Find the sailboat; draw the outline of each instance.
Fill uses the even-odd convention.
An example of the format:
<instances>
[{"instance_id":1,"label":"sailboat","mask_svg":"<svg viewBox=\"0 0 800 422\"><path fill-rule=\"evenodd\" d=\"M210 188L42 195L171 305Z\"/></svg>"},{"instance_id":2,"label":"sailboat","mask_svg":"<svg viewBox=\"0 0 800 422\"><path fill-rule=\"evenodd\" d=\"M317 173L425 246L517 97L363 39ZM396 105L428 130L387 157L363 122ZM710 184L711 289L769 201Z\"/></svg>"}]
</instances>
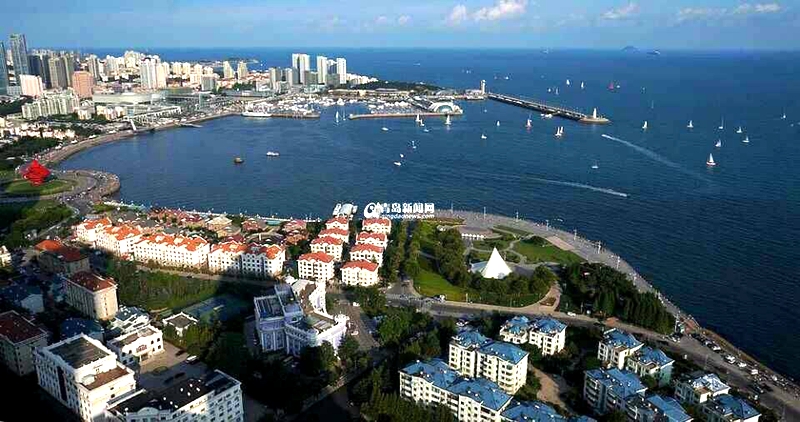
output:
<instances>
[{"instance_id":1,"label":"sailboat","mask_svg":"<svg viewBox=\"0 0 800 422\"><path fill-rule=\"evenodd\" d=\"M720 130L724 130L724 118L722 118L720 125L718 128Z\"/></svg>"},{"instance_id":2,"label":"sailboat","mask_svg":"<svg viewBox=\"0 0 800 422\"><path fill-rule=\"evenodd\" d=\"M746 136L743 140L742 142L748 144L749 144L750 140L749 142L749 136Z\"/></svg>"},{"instance_id":3,"label":"sailboat","mask_svg":"<svg viewBox=\"0 0 800 422\"><path fill-rule=\"evenodd\" d=\"M447 126L450 126L451 124L451 120L450 115L448 115L447 114L446 119L444 124Z\"/></svg>"},{"instance_id":4,"label":"sailboat","mask_svg":"<svg viewBox=\"0 0 800 422\"><path fill-rule=\"evenodd\" d=\"M641 129L646 131L648 128L648 122L646 121L645 120L642 127L643 128Z\"/></svg>"},{"instance_id":5,"label":"sailboat","mask_svg":"<svg viewBox=\"0 0 800 422\"><path fill-rule=\"evenodd\" d=\"M570 79L567 79L566 81L566 85L569 86L571 85Z\"/></svg>"},{"instance_id":6,"label":"sailboat","mask_svg":"<svg viewBox=\"0 0 800 422\"><path fill-rule=\"evenodd\" d=\"M721 148L722 144L721 140L718 140L715 145L716 148Z\"/></svg>"},{"instance_id":7,"label":"sailboat","mask_svg":"<svg viewBox=\"0 0 800 422\"><path fill-rule=\"evenodd\" d=\"M707 166L711 167L716 166L716 164L713 158L713 156L714 155L710 154L709 155L707 162L706 161Z\"/></svg>"},{"instance_id":8,"label":"sailboat","mask_svg":"<svg viewBox=\"0 0 800 422\"><path fill-rule=\"evenodd\" d=\"M424 121L421 120L419 123L420 127L425 127Z\"/></svg>"},{"instance_id":9,"label":"sailboat","mask_svg":"<svg viewBox=\"0 0 800 422\"><path fill-rule=\"evenodd\" d=\"M482 132L481 138L482 140L486 140L487 138L487 136L483 133Z\"/></svg>"},{"instance_id":10,"label":"sailboat","mask_svg":"<svg viewBox=\"0 0 800 422\"><path fill-rule=\"evenodd\" d=\"M584 83L585 82L581 82L580 88L582 89L580 90L583 90L585 86Z\"/></svg>"},{"instance_id":11,"label":"sailboat","mask_svg":"<svg viewBox=\"0 0 800 422\"><path fill-rule=\"evenodd\" d=\"M500 121L499 120L496 122L496 126L499 127L500 125Z\"/></svg>"},{"instance_id":12,"label":"sailboat","mask_svg":"<svg viewBox=\"0 0 800 422\"><path fill-rule=\"evenodd\" d=\"M590 167L593 169L599 169L599 166L597 161L595 161L593 165Z\"/></svg>"},{"instance_id":13,"label":"sailboat","mask_svg":"<svg viewBox=\"0 0 800 422\"><path fill-rule=\"evenodd\" d=\"M563 137L563 127L559 126L555 135L555 137L559 138Z\"/></svg>"},{"instance_id":14,"label":"sailboat","mask_svg":"<svg viewBox=\"0 0 800 422\"><path fill-rule=\"evenodd\" d=\"M337 111L335 115L335 119L336 123L339 123L340 117L340 115L338 111Z\"/></svg>"},{"instance_id":15,"label":"sailboat","mask_svg":"<svg viewBox=\"0 0 800 422\"><path fill-rule=\"evenodd\" d=\"M743 130L741 126L739 126L736 132L738 134L742 134L743 132Z\"/></svg>"},{"instance_id":16,"label":"sailboat","mask_svg":"<svg viewBox=\"0 0 800 422\"><path fill-rule=\"evenodd\" d=\"M415 123L420 124L422 122L421 118L419 114L417 114L415 119Z\"/></svg>"},{"instance_id":17,"label":"sailboat","mask_svg":"<svg viewBox=\"0 0 800 422\"><path fill-rule=\"evenodd\" d=\"M781 119L784 120L787 118L786 114L787 113L783 112Z\"/></svg>"},{"instance_id":18,"label":"sailboat","mask_svg":"<svg viewBox=\"0 0 800 422\"><path fill-rule=\"evenodd\" d=\"M531 129L532 127L532 121L529 114L529 116L526 122L526 126L524 126L528 129Z\"/></svg>"},{"instance_id":19,"label":"sailboat","mask_svg":"<svg viewBox=\"0 0 800 422\"><path fill-rule=\"evenodd\" d=\"M412 145L412 149L414 149L414 151L417 147L414 140L411 141Z\"/></svg>"},{"instance_id":20,"label":"sailboat","mask_svg":"<svg viewBox=\"0 0 800 422\"><path fill-rule=\"evenodd\" d=\"M687 126L687 128L692 129L694 128L693 123L693 122L694 121L690 120Z\"/></svg>"}]
</instances>

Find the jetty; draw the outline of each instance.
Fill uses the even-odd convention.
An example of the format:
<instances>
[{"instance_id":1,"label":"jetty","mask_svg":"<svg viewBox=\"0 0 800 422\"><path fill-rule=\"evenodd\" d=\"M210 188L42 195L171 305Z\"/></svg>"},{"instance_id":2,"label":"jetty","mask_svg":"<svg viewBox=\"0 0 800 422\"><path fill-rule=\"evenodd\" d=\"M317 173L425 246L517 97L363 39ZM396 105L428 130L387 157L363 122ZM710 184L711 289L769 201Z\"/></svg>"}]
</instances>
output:
<instances>
[{"instance_id":1,"label":"jetty","mask_svg":"<svg viewBox=\"0 0 800 422\"><path fill-rule=\"evenodd\" d=\"M608 118L598 115L595 109L591 116L579 111L558 106L546 104L542 102L519 98L514 97L502 94L492 93L490 92L486 94L489 99L503 103L537 111L544 114L549 114L555 117L559 117L587 124L608 124L611 122Z\"/></svg>"},{"instance_id":2,"label":"jetty","mask_svg":"<svg viewBox=\"0 0 800 422\"><path fill-rule=\"evenodd\" d=\"M184 122L182 122L178 124L180 127L197 128L202 128L202 126L197 124Z\"/></svg>"},{"instance_id":3,"label":"jetty","mask_svg":"<svg viewBox=\"0 0 800 422\"><path fill-rule=\"evenodd\" d=\"M380 113L358 114L352 114L348 115L348 119L352 120L365 119L369 119L373 118L377 119L382 118L416 118L417 116L422 117L438 117L445 118L448 116L457 116L464 113L448 113L426 112L406 112L404 113Z\"/></svg>"}]
</instances>

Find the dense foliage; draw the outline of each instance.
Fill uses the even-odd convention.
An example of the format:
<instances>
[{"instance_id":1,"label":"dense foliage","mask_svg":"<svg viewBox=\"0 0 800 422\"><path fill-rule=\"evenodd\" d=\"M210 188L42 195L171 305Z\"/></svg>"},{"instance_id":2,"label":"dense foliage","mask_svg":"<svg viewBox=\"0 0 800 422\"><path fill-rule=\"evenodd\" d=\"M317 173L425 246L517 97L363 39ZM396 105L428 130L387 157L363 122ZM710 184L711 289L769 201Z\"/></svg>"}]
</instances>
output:
<instances>
[{"instance_id":1,"label":"dense foliage","mask_svg":"<svg viewBox=\"0 0 800 422\"><path fill-rule=\"evenodd\" d=\"M673 331L675 322L674 318L654 294L639 292L625 274L605 265L597 263L584 263L568 265L564 271L566 284L566 295L571 301L573 306L577 303L590 304L595 313L610 317L618 317L625 321L662 333L667 334Z\"/></svg>"},{"instance_id":2,"label":"dense foliage","mask_svg":"<svg viewBox=\"0 0 800 422\"><path fill-rule=\"evenodd\" d=\"M59 140L52 138L41 138L24 136L17 141L11 144L3 146L0 150L0 170L13 170L18 166L24 162L20 157L33 155L45 150L53 147L59 144ZM13 160L8 158L14 157Z\"/></svg>"},{"instance_id":3,"label":"dense foliage","mask_svg":"<svg viewBox=\"0 0 800 422\"><path fill-rule=\"evenodd\" d=\"M155 271L138 271L135 263L115 260L113 259L109 261L107 273L118 282L118 297L120 302L130 306L135 306L150 310L169 309L178 309L212 297L219 291L220 285L218 281L198 279L187 279L176 275Z\"/></svg>"},{"instance_id":4,"label":"dense foliage","mask_svg":"<svg viewBox=\"0 0 800 422\"><path fill-rule=\"evenodd\" d=\"M393 224L389 239L390 242L384 254L384 262L380 269L382 278L389 283L394 283L399 281L399 272L403 263L405 252L405 247L407 236L408 225L404 220L396 224Z\"/></svg>"},{"instance_id":5,"label":"dense foliage","mask_svg":"<svg viewBox=\"0 0 800 422\"><path fill-rule=\"evenodd\" d=\"M8 230L7 234L3 237L2 243L9 248L13 248L27 245L30 243L25 237L25 233L34 230L41 230L52 226L68 218L72 215L72 211L65 205L47 201L37 203L11 204L0 206L0 230Z\"/></svg>"},{"instance_id":6,"label":"dense foliage","mask_svg":"<svg viewBox=\"0 0 800 422\"><path fill-rule=\"evenodd\" d=\"M400 398L398 394L388 394L379 392L372 397L369 402L362 406L362 412L374 420L385 422L452 422L454 418L450 411L446 407L438 406L432 409L428 409L420 406L410 401Z\"/></svg>"},{"instance_id":7,"label":"dense foliage","mask_svg":"<svg viewBox=\"0 0 800 422\"><path fill-rule=\"evenodd\" d=\"M364 89L368 90L383 89L392 89L408 91L426 92L430 91L432 92L441 90L441 88L437 86L420 83L393 81L375 81L355 86L354 89Z\"/></svg>"},{"instance_id":8,"label":"dense foliage","mask_svg":"<svg viewBox=\"0 0 800 422\"><path fill-rule=\"evenodd\" d=\"M22 105L32 101L31 98L24 97L15 101L7 102L0 102L0 116L8 116L6 115L21 113Z\"/></svg>"},{"instance_id":9,"label":"dense foliage","mask_svg":"<svg viewBox=\"0 0 800 422\"><path fill-rule=\"evenodd\" d=\"M178 335L174 327L170 325L166 325L163 330L163 335L166 340L193 355L198 356L204 356L219 331L220 327L218 323L208 324L202 322L193 325L184 330L182 337Z\"/></svg>"}]
</instances>

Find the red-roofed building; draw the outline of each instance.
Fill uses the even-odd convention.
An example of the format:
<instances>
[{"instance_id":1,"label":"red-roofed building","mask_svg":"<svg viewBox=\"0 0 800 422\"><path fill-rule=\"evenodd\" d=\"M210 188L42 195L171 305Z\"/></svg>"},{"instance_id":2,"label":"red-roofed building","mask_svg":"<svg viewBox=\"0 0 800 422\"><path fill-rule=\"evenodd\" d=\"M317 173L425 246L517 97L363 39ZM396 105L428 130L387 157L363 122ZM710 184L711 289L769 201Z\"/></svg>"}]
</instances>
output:
<instances>
[{"instance_id":1,"label":"red-roofed building","mask_svg":"<svg viewBox=\"0 0 800 422\"><path fill-rule=\"evenodd\" d=\"M88 257L82 253L79 249L65 245L60 240L48 240L41 241L34 247L39 253L37 259L40 266L44 271L54 274L64 274L68 276L78 272L90 270L90 265Z\"/></svg>"},{"instance_id":2,"label":"red-roofed building","mask_svg":"<svg viewBox=\"0 0 800 422\"><path fill-rule=\"evenodd\" d=\"M363 231L358 234L356 240L356 244L371 244L385 249L388 244L388 238L386 234L382 233L376 233Z\"/></svg>"},{"instance_id":3,"label":"red-roofed building","mask_svg":"<svg viewBox=\"0 0 800 422\"><path fill-rule=\"evenodd\" d=\"M317 237L332 237L337 238L341 240L346 243L349 242L349 236L350 232L347 230L335 228L325 229L320 231Z\"/></svg>"},{"instance_id":4,"label":"red-roofed building","mask_svg":"<svg viewBox=\"0 0 800 422\"><path fill-rule=\"evenodd\" d=\"M164 266L178 268L198 268L205 267L210 249L210 244L203 238L198 236L190 237L157 233L143 238L133 246L133 253L135 261L146 263L151 261Z\"/></svg>"},{"instance_id":5,"label":"red-roofed building","mask_svg":"<svg viewBox=\"0 0 800 422\"><path fill-rule=\"evenodd\" d=\"M334 258L335 261L341 261L343 252L343 241L339 238L327 237L319 237L311 241L310 248L312 252L322 252L327 254Z\"/></svg>"},{"instance_id":6,"label":"red-roofed building","mask_svg":"<svg viewBox=\"0 0 800 422\"><path fill-rule=\"evenodd\" d=\"M326 229L338 229L347 231L349 228L349 220L344 217L336 217L330 219L326 221Z\"/></svg>"},{"instance_id":7,"label":"red-roofed building","mask_svg":"<svg viewBox=\"0 0 800 422\"><path fill-rule=\"evenodd\" d=\"M342 265L341 270L341 280L343 284L356 286L372 286L378 284L378 264L366 261L350 261Z\"/></svg>"},{"instance_id":8,"label":"red-roofed building","mask_svg":"<svg viewBox=\"0 0 800 422\"><path fill-rule=\"evenodd\" d=\"M363 220L362 225L362 230L377 233L383 233L387 235L391 233L391 220L384 218L369 218Z\"/></svg>"},{"instance_id":9,"label":"red-roofed building","mask_svg":"<svg viewBox=\"0 0 800 422\"><path fill-rule=\"evenodd\" d=\"M363 244L354 245L350 251L350 259L354 261L368 261L377 263L378 266L382 265L383 252L383 248L370 244L363 243Z\"/></svg>"},{"instance_id":10,"label":"red-roofed building","mask_svg":"<svg viewBox=\"0 0 800 422\"><path fill-rule=\"evenodd\" d=\"M208 266L210 271L220 273L254 275L259 277L276 276L282 274L286 253L284 246L274 245L245 244L238 242L226 242L212 246L208 258Z\"/></svg>"},{"instance_id":11,"label":"red-roofed building","mask_svg":"<svg viewBox=\"0 0 800 422\"><path fill-rule=\"evenodd\" d=\"M113 226L109 218L101 218L99 219L86 220L75 226L74 233L76 238L79 242L84 243L92 247L96 247L97 238L104 228Z\"/></svg>"},{"instance_id":12,"label":"red-roofed building","mask_svg":"<svg viewBox=\"0 0 800 422\"><path fill-rule=\"evenodd\" d=\"M90 272L79 272L66 279L66 293L65 298L67 303L78 310L89 318L101 320L108 320L114 318L118 310L117 293L117 284L111 277L103 277L97 274Z\"/></svg>"},{"instance_id":13,"label":"red-roofed building","mask_svg":"<svg viewBox=\"0 0 800 422\"><path fill-rule=\"evenodd\" d=\"M114 226L104 227L98 235L96 241L96 247L100 249L118 256L127 256L133 252L134 245L142 239L142 231L135 227L124 225Z\"/></svg>"},{"instance_id":14,"label":"red-roofed building","mask_svg":"<svg viewBox=\"0 0 800 422\"><path fill-rule=\"evenodd\" d=\"M334 258L322 252L314 252L301 255L298 260L298 274L301 279L306 279L318 281L328 281L334 277Z\"/></svg>"},{"instance_id":15,"label":"red-roofed building","mask_svg":"<svg viewBox=\"0 0 800 422\"><path fill-rule=\"evenodd\" d=\"M23 376L34 371L33 352L38 347L45 347L47 343L47 333L16 312L12 310L0 314L0 356L4 365L18 375Z\"/></svg>"},{"instance_id":16,"label":"red-roofed building","mask_svg":"<svg viewBox=\"0 0 800 422\"><path fill-rule=\"evenodd\" d=\"M306 221L297 219L299 220L292 220L285 223L284 224L281 230L285 233L289 233L297 231L306 231Z\"/></svg>"}]
</instances>

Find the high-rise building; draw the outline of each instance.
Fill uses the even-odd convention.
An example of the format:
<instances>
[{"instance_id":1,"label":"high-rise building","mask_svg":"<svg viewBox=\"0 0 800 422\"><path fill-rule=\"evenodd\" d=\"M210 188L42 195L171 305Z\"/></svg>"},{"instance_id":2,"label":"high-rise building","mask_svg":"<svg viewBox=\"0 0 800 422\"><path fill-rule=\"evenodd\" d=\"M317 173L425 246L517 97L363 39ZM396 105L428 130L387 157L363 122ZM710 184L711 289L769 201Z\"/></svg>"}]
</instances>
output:
<instances>
[{"instance_id":1,"label":"high-rise building","mask_svg":"<svg viewBox=\"0 0 800 422\"><path fill-rule=\"evenodd\" d=\"M295 70L297 80L295 82L302 84L306 84L305 77L305 72L310 71L310 56L307 54L296 53L292 55L292 66Z\"/></svg>"},{"instance_id":2,"label":"high-rise building","mask_svg":"<svg viewBox=\"0 0 800 422\"><path fill-rule=\"evenodd\" d=\"M191 64L187 62L183 62L181 65L181 74L184 75L189 75L191 72L192 74L192 66Z\"/></svg>"},{"instance_id":3,"label":"high-rise building","mask_svg":"<svg viewBox=\"0 0 800 422\"><path fill-rule=\"evenodd\" d=\"M166 88L167 84L168 76L170 72L170 65L166 62L161 62L157 68L157 88Z\"/></svg>"},{"instance_id":4,"label":"high-rise building","mask_svg":"<svg viewBox=\"0 0 800 422\"><path fill-rule=\"evenodd\" d=\"M118 74L119 70L119 66L118 65L117 60L114 56L107 55L105 59L105 73L109 76Z\"/></svg>"},{"instance_id":5,"label":"high-rise building","mask_svg":"<svg viewBox=\"0 0 800 422\"><path fill-rule=\"evenodd\" d=\"M288 86L292 86L298 83L299 81L296 69L292 68L287 68L285 69L284 70L284 78Z\"/></svg>"},{"instance_id":6,"label":"high-rise building","mask_svg":"<svg viewBox=\"0 0 800 422\"><path fill-rule=\"evenodd\" d=\"M31 75L35 75L41 77L43 83L46 88L50 88L51 86L50 76L48 62L49 56L40 53L28 55L29 68L30 68Z\"/></svg>"},{"instance_id":7,"label":"high-rise building","mask_svg":"<svg viewBox=\"0 0 800 422\"><path fill-rule=\"evenodd\" d=\"M282 79L280 75L280 69L272 67L268 69L269 73L270 83L271 88L273 91L277 91L281 80Z\"/></svg>"},{"instance_id":8,"label":"high-rise building","mask_svg":"<svg viewBox=\"0 0 800 422\"><path fill-rule=\"evenodd\" d=\"M88 98L92 98L92 89L95 80L93 76L90 72L84 71L77 71L73 73L72 79L73 83L73 88L80 99Z\"/></svg>"},{"instance_id":9,"label":"high-rise building","mask_svg":"<svg viewBox=\"0 0 800 422\"><path fill-rule=\"evenodd\" d=\"M202 75L201 80L201 91L212 91L216 90L216 75Z\"/></svg>"},{"instance_id":10,"label":"high-rise building","mask_svg":"<svg viewBox=\"0 0 800 422\"><path fill-rule=\"evenodd\" d=\"M247 65L248 64L244 61L239 61L237 67L237 72L238 78L239 80L243 80L247 77L249 73Z\"/></svg>"},{"instance_id":11,"label":"high-rise building","mask_svg":"<svg viewBox=\"0 0 800 422\"><path fill-rule=\"evenodd\" d=\"M235 77L234 70L231 65L230 62L226 61L224 62L223 63L223 78L228 79L232 79Z\"/></svg>"},{"instance_id":12,"label":"high-rise building","mask_svg":"<svg viewBox=\"0 0 800 422\"><path fill-rule=\"evenodd\" d=\"M0 95L6 95L7 93L9 83L8 76L6 54L6 50L4 45L2 41L0 41Z\"/></svg>"},{"instance_id":13,"label":"high-rise building","mask_svg":"<svg viewBox=\"0 0 800 422\"><path fill-rule=\"evenodd\" d=\"M155 59L150 57L147 57L141 61L139 65L140 77L140 84L143 89L157 89L157 70L158 65Z\"/></svg>"},{"instance_id":14,"label":"high-rise building","mask_svg":"<svg viewBox=\"0 0 800 422\"><path fill-rule=\"evenodd\" d=\"M39 76L29 75L18 75L18 80L22 95L39 98L43 95L42 81Z\"/></svg>"},{"instance_id":15,"label":"high-rise building","mask_svg":"<svg viewBox=\"0 0 800 422\"><path fill-rule=\"evenodd\" d=\"M64 89L68 87L69 83L66 72L65 64L61 57L51 57L47 60L50 78L50 88L59 88Z\"/></svg>"},{"instance_id":16,"label":"high-rise building","mask_svg":"<svg viewBox=\"0 0 800 422\"><path fill-rule=\"evenodd\" d=\"M100 63L96 55L91 55L87 56L86 62L87 70L91 75L95 81L101 80Z\"/></svg>"},{"instance_id":17,"label":"high-rise building","mask_svg":"<svg viewBox=\"0 0 800 422\"><path fill-rule=\"evenodd\" d=\"M10 47L16 75L30 74L27 56L27 49L26 40L24 34L10 34Z\"/></svg>"},{"instance_id":18,"label":"high-rise building","mask_svg":"<svg viewBox=\"0 0 800 422\"><path fill-rule=\"evenodd\" d=\"M338 83L339 85L343 85L347 84L347 64L345 58L336 58L336 72L339 78Z\"/></svg>"},{"instance_id":19,"label":"high-rise building","mask_svg":"<svg viewBox=\"0 0 800 422\"><path fill-rule=\"evenodd\" d=\"M63 63L64 68L66 76L66 82L68 87L72 87L72 75L75 70L75 64L74 57L70 53L61 57L60 58Z\"/></svg>"},{"instance_id":20,"label":"high-rise building","mask_svg":"<svg viewBox=\"0 0 800 422\"><path fill-rule=\"evenodd\" d=\"M316 56L316 63L317 83L323 85L327 83L328 68L328 61L327 57L323 56Z\"/></svg>"}]
</instances>

